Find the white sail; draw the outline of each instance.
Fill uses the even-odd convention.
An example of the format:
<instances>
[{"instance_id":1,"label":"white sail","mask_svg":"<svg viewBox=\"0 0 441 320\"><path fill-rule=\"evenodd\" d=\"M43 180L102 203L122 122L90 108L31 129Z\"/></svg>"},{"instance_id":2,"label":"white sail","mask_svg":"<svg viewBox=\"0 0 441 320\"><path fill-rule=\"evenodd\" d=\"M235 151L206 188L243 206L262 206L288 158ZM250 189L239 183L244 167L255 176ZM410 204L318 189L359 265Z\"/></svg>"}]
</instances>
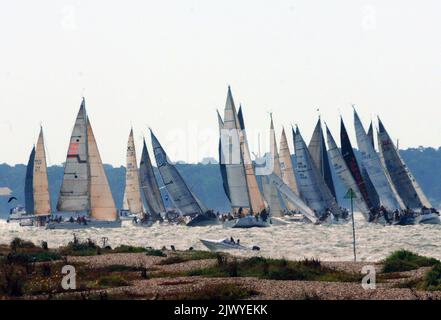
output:
<instances>
[{"instance_id":1,"label":"white sail","mask_svg":"<svg viewBox=\"0 0 441 320\"><path fill-rule=\"evenodd\" d=\"M250 202L251 212L255 214L261 213L262 211L266 209L264 198L261 193L258 185L257 180L254 169L254 165L251 159L251 154L250 152L245 128L243 124L243 117L240 122L238 115L236 113L236 122L240 127L239 135L239 139L245 171L249 200Z\"/></svg>"},{"instance_id":2,"label":"white sail","mask_svg":"<svg viewBox=\"0 0 441 320\"><path fill-rule=\"evenodd\" d=\"M221 149L222 163L225 164L226 175L228 183L229 193L231 204L233 211L237 213L240 208L245 212L250 210L250 203L248 194L247 183L243 161L242 151L240 145L240 140L239 136L240 128L238 124L236 110L230 89L229 87L227 100L224 112L224 116L223 127L221 128Z\"/></svg>"},{"instance_id":3,"label":"white sail","mask_svg":"<svg viewBox=\"0 0 441 320\"><path fill-rule=\"evenodd\" d=\"M34 215L45 216L51 214L51 203L49 189L47 170L46 154L44 142L43 129L41 128L36 148L34 163L33 174L33 181L34 203Z\"/></svg>"},{"instance_id":4,"label":"white sail","mask_svg":"<svg viewBox=\"0 0 441 320\"><path fill-rule=\"evenodd\" d=\"M404 208L406 207L403 200L401 198L393 182L389 172L386 166L382 148L379 145L379 149L378 153L380 160L382 166L387 179L391 189L392 189L392 191L399 204L400 208ZM380 140L378 140L378 143L380 143ZM373 139L370 140L374 141Z\"/></svg>"},{"instance_id":5,"label":"white sail","mask_svg":"<svg viewBox=\"0 0 441 320\"><path fill-rule=\"evenodd\" d=\"M270 156L271 166L273 169L273 174L274 172L277 176L282 177L282 173L280 164L280 160L279 153L277 147L277 143L275 133L274 124L273 119L271 114L270 133Z\"/></svg>"},{"instance_id":6,"label":"white sail","mask_svg":"<svg viewBox=\"0 0 441 320\"><path fill-rule=\"evenodd\" d=\"M378 145L386 169L395 188L395 189L399 196L403 201L405 206L414 209L420 209L424 206L430 209L432 206L419 185L402 158L380 119L379 119Z\"/></svg>"},{"instance_id":7,"label":"white sail","mask_svg":"<svg viewBox=\"0 0 441 320\"><path fill-rule=\"evenodd\" d=\"M286 136L285 129L282 129L282 134L280 142L280 163L283 181L294 193L298 194L298 190L297 183L292 164L291 153L289 149L288 142Z\"/></svg>"},{"instance_id":8,"label":"white sail","mask_svg":"<svg viewBox=\"0 0 441 320\"><path fill-rule=\"evenodd\" d=\"M282 203L284 207L290 206L289 210L294 210L289 202L285 203L283 194L281 199L279 196L279 193L275 185L271 183L269 177L263 177L263 181L267 180L266 181L269 186L269 195L265 196L265 200L266 200L270 207L270 214L274 216L283 216ZM271 114L270 133L270 164L272 169L273 169L272 173L276 174L278 177L282 178L282 172L280 163L280 159L278 151L273 119Z\"/></svg>"},{"instance_id":9,"label":"white sail","mask_svg":"<svg viewBox=\"0 0 441 320\"><path fill-rule=\"evenodd\" d=\"M88 149L90 172L89 182L90 202L90 211L89 213L92 218L103 221L116 221L118 217L116 206L111 191L101 158L95 138L90 122L87 120Z\"/></svg>"},{"instance_id":10,"label":"white sail","mask_svg":"<svg viewBox=\"0 0 441 320\"><path fill-rule=\"evenodd\" d=\"M363 166L366 170L380 198L381 204L387 209L392 211L398 209L403 209L396 197L387 177L380 159L373 146L371 140L366 133L355 109L354 110L354 120L357 142L361 154Z\"/></svg>"},{"instance_id":11,"label":"white sail","mask_svg":"<svg viewBox=\"0 0 441 320\"><path fill-rule=\"evenodd\" d=\"M294 193L290 187L286 184L276 175L272 174L270 178L271 183L275 185L281 194L282 194L306 217L310 222L314 223L318 222L314 212L298 195Z\"/></svg>"},{"instance_id":12,"label":"white sail","mask_svg":"<svg viewBox=\"0 0 441 320\"><path fill-rule=\"evenodd\" d=\"M58 211L76 212L87 211L90 209L89 204L89 169L87 143L87 118L85 106L85 100L83 99L80 109L78 113L70 141L67 157L64 170L64 174L59 196L57 207Z\"/></svg>"},{"instance_id":13,"label":"white sail","mask_svg":"<svg viewBox=\"0 0 441 320\"><path fill-rule=\"evenodd\" d=\"M173 164L169 160L166 153L153 133L151 131L152 144L158 168L165 186L173 202L179 211L185 216L191 216L205 213L200 205L200 201L195 198L184 181L182 177Z\"/></svg>"},{"instance_id":14,"label":"white sail","mask_svg":"<svg viewBox=\"0 0 441 320\"><path fill-rule=\"evenodd\" d=\"M265 200L269 207L269 212L271 216L282 217L284 216L280 202L278 189L277 188L272 182L271 184L270 176L262 176L262 181L263 193Z\"/></svg>"},{"instance_id":15,"label":"white sail","mask_svg":"<svg viewBox=\"0 0 441 320\"><path fill-rule=\"evenodd\" d=\"M298 128L294 135L294 142L297 159L297 166L296 170L299 176L298 183L298 187L302 198L308 206L314 210L317 217L323 216L329 210L336 215L340 215L341 211L319 172L312 160L311 156L302 136L301 135Z\"/></svg>"},{"instance_id":16,"label":"white sail","mask_svg":"<svg viewBox=\"0 0 441 320\"><path fill-rule=\"evenodd\" d=\"M136 151L135 146L134 140L133 129L131 129L129 136L127 148L126 161L126 178L125 195L125 199L127 202L129 211L134 214L142 215L143 211L143 204L141 196L140 183L139 173L137 163Z\"/></svg>"},{"instance_id":17,"label":"white sail","mask_svg":"<svg viewBox=\"0 0 441 320\"><path fill-rule=\"evenodd\" d=\"M333 180L328 157L326 149L326 146L321 123L321 118L319 117L318 121L315 128L310 142L308 148L312 160L325 182L334 198L336 198L336 194Z\"/></svg>"},{"instance_id":18,"label":"white sail","mask_svg":"<svg viewBox=\"0 0 441 320\"><path fill-rule=\"evenodd\" d=\"M370 211L367 205L364 200L359 188L348 167L328 127L326 127L327 136L328 152L330 161L332 165L337 176L340 178L344 185L346 190L352 189L356 196L354 200L355 205L358 209L363 215L367 221L369 221Z\"/></svg>"}]
</instances>

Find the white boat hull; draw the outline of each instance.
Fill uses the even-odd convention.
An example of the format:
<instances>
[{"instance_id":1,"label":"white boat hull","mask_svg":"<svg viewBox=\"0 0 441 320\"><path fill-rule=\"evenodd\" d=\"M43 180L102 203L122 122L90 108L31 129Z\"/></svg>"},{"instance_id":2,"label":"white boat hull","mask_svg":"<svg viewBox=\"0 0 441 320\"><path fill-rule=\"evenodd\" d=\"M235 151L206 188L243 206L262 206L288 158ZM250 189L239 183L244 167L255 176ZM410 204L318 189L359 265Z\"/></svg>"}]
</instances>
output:
<instances>
[{"instance_id":1,"label":"white boat hull","mask_svg":"<svg viewBox=\"0 0 441 320\"><path fill-rule=\"evenodd\" d=\"M59 230L57 229L68 230L84 229L93 228L119 228L123 225L121 220L111 221L106 221L90 220L85 224L81 224L76 222L72 222L64 221L59 223L57 222L50 222L46 225L46 229L53 230Z\"/></svg>"},{"instance_id":2,"label":"white boat hull","mask_svg":"<svg viewBox=\"0 0 441 320\"><path fill-rule=\"evenodd\" d=\"M236 244L234 244L226 240L219 240L221 241L213 240L207 240L201 239L202 244L212 251L234 250L253 250L250 248L248 248L244 246Z\"/></svg>"},{"instance_id":3,"label":"white boat hull","mask_svg":"<svg viewBox=\"0 0 441 320\"><path fill-rule=\"evenodd\" d=\"M270 220L270 224L274 226L279 226L291 224L283 218L275 217L271 217Z\"/></svg>"}]
</instances>

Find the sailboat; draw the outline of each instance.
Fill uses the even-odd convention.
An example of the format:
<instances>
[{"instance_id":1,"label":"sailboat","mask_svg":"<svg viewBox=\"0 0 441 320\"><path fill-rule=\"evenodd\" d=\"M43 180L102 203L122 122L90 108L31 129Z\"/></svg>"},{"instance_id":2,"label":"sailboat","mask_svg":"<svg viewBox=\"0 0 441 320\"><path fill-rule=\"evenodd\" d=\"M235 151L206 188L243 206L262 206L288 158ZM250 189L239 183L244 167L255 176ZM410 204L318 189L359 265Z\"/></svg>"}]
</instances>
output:
<instances>
[{"instance_id":1,"label":"sailboat","mask_svg":"<svg viewBox=\"0 0 441 320\"><path fill-rule=\"evenodd\" d=\"M298 127L297 126L296 131L293 130L294 143L297 160L297 166L296 171L298 174L298 186L301 197L309 207L313 209L316 216L320 222L328 222L333 223L338 221L343 222L346 218L337 203L321 174L314 163L311 155Z\"/></svg>"},{"instance_id":2,"label":"sailboat","mask_svg":"<svg viewBox=\"0 0 441 320\"><path fill-rule=\"evenodd\" d=\"M330 129L326 126L327 139L327 143L329 148L328 152L330 161L332 165L337 176L340 178L344 185L346 190L352 190L355 194L355 198L354 200L356 208L360 211L366 220L367 221L371 220L370 216L371 212L362 195L358 185L346 163L331 133Z\"/></svg>"},{"instance_id":3,"label":"sailboat","mask_svg":"<svg viewBox=\"0 0 441 320\"><path fill-rule=\"evenodd\" d=\"M364 167L360 166L355 155L351 142L344 123L343 118L341 118L340 125L340 131L341 153L347 166L351 173L353 178L356 182L359 190L363 198L371 213L369 221L378 221L377 213L379 212L380 204L379 196L374 188L370 179L367 172Z\"/></svg>"},{"instance_id":4,"label":"sailboat","mask_svg":"<svg viewBox=\"0 0 441 320\"><path fill-rule=\"evenodd\" d=\"M297 179L295 175L292 163L291 153L289 147L285 131L283 127L280 143L280 148L279 155L280 163L282 178L283 182L291 189L291 191L298 195L299 193L297 183ZM298 209L288 201L286 204L288 209L292 211Z\"/></svg>"},{"instance_id":5,"label":"sailboat","mask_svg":"<svg viewBox=\"0 0 441 320\"><path fill-rule=\"evenodd\" d=\"M37 226L44 225L47 221L51 214L51 201L50 197L47 170L46 154L44 140L43 128L41 126L37 144L33 148L30 155L27 167L25 186L25 211L21 211L20 214L11 214L8 220L9 221L19 220L21 226Z\"/></svg>"},{"instance_id":6,"label":"sailboat","mask_svg":"<svg viewBox=\"0 0 441 320\"><path fill-rule=\"evenodd\" d=\"M51 221L47 226L48 229L75 229L92 227L103 228L115 228L121 226L121 220L118 219L118 214L101 158L89 119L86 112L86 108L85 99L83 98L80 109L78 113L68 149L62 184L57 205L58 212L72 212L83 217L77 217L77 222L73 217L68 221Z\"/></svg>"},{"instance_id":7,"label":"sailboat","mask_svg":"<svg viewBox=\"0 0 441 320\"><path fill-rule=\"evenodd\" d=\"M391 185L380 158L375 150L371 140L364 129L360 119L354 107L354 122L358 146L361 153L362 163L368 174L379 196L383 216L387 219L389 214L403 209L402 200L398 198Z\"/></svg>"},{"instance_id":8,"label":"sailboat","mask_svg":"<svg viewBox=\"0 0 441 320\"><path fill-rule=\"evenodd\" d=\"M144 215L143 204L140 185L140 180L138 168L137 163L136 150L134 140L133 127L130 132L128 141L126 157L126 182L124 195L123 208L120 212L120 219L125 220L129 219L132 220L142 219Z\"/></svg>"},{"instance_id":9,"label":"sailboat","mask_svg":"<svg viewBox=\"0 0 441 320\"><path fill-rule=\"evenodd\" d=\"M380 118L378 116L379 128L377 135L380 153L387 171L396 191L403 202L407 209L420 213L417 219L417 223L439 224L440 222L439 216L434 209L418 183L405 163L385 128Z\"/></svg>"},{"instance_id":10,"label":"sailboat","mask_svg":"<svg viewBox=\"0 0 441 320\"><path fill-rule=\"evenodd\" d=\"M308 148L312 159L316 167L325 181L328 188L331 193L336 200L336 195L334 183L332 176L329 160L324 137L323 132L321 121L321 117L319 117L318 121L315 128L310 142Z\"/></svg>"},{"instance_id":11,"label":"sailboat","mask_svg":"<svg viewBox=\"0 0 441 320\"><path fill-rule=\"evenodd\" d=\"M272 183L271 178L271 174L266 176L262 176L262 181L263 191L264 197L269 206L269 212L272 217L283 217L284 213L281 205L285 206L285 202L280 198L278 190L276 186ZM282 178L282 173L280 164L280 160L278 151L274 128L274 124L273 119L271 114L270 133L270 145L269 166L277 177Z\"/></svg>"},{"instance_id":12,"label":"sailboat","mask_svg":"<svg viewBox=\"0 0 441 320\"><path fill-rule=\"evenodd\" d=\"M204 204L192 193L179 172L169 159L165 151L152 131L151 132L151 136L154 153L157 165L164 184L175 206L184 217L190 217L191 221L187 223L187 226L202 226L215 224L219 223L218 218L212 210L208 210Z\"/></svg>"},{"instance_id":13,"label":"sailboat","mask_svg":"<svg viewBox=\"0 0 441 320\"><path fill-rule=\"evenodd\" d=\"M161 222L163 221L162 214L166 215L166 210L161 194L154 172L153 166L149 155L145 139L144 138L143 145L143 149L141 158L140 169L139 173L140 177L141 189L144 195L146 202L147 206L147 210L149 214L149 219L152 223L157 221Z\"/></svg>"},{"instance_id":14,"label":"sailboat","mask_svg":"<svg viewBox=\"0 0 441 320\"><path fill-rule=\"evenodd\" d=\"M225 226L237 228L268 227L269 223L268 214L264 199L260 191L254 171L254 167L249 150L242 110L241 108L237 113L230 87L228 87L227 99L225 107L223 120L218 111L218 119L220 136L219 149L219 160L222 179L225 192L230 201L233 213L229 215L228 220L224 222Z\"/></svg>"}]
</instances>

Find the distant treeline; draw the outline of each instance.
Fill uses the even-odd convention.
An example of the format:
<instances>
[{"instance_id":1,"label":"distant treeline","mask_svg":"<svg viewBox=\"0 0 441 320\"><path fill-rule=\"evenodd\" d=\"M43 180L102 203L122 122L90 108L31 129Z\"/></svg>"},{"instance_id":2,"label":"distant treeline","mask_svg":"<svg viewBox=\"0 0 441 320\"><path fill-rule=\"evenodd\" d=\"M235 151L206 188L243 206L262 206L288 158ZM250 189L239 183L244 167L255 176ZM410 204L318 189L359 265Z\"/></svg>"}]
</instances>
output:
<instances>
[{"instance_id":1,"label":"distant treeline","mask_svg":"<svg viewBox=\"0 0 441 320\"><path fill-rule=\"evenodd\" d=\"M178 164L177 167L193 192L198 195L207 206L218 211L229 211L229 204L224 192L218 164ZM441 207L441 147L437 149L431 148L412 148L400 151L402 156L434 206ZM26 165L16 165L12 167L6 164L0 164L0 187L6 187L12 190L12 195L18 198L20 203L24 205L24 184L26 172ZM105 165L106 172L118 209L122 204L125 185L125 167L114 167L110 165ZM51 197L53 207L55 209L64 169L62 166L50 166L48 170ZM9 196L0 196L0 214L3 215L8 212L11 206L8 202ZM340 182L335 178L338 197L340 202L345 206L348 204L342 199L346 191ZM155 168L159 183L162 188L162 181L159 177L159 174ZM167 195L164 196L167 203ZM166 205L171 206L168 202ZM295 163L295 156L293 160Z\"/></svg>"}]
</instances>

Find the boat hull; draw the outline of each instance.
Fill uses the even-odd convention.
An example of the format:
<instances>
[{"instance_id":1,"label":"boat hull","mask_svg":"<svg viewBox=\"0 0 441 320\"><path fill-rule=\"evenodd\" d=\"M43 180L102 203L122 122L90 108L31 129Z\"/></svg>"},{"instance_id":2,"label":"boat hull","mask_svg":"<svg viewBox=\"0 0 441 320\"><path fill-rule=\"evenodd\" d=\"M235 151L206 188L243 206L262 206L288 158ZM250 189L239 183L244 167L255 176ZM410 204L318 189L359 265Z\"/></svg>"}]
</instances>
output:
<instances>
[{"instance_id":1,"label":"boat hull","mask_svg":"<svg viewBox=\"0 0 441 320\"><path fill-rule=\"evenodd\" d=\"M216 215L210 215L202 214L204 215L199 215L194 218L189 222L187 224L188 227L199 227L203 226L216 225L220 224L219 220Z\"/></svg>"},{"instance_id":2,"label":"boat hull","mask_svg":"<svg viewBox=\"0 0 441 320\"><path fill-rule=\"evenodd\" d=\"M249 248L245 247L241 245L233 244L226 243L222 241L209 240L205 240L201 239L200 242L210 250L213 251L233 250L252 250Z\"/></svg>"},{"instance_id":3,"label":"boat hull","mask_svg":"<svg viewBox=\"0 0 441 320\"><path fill-rule=\"evenodd\" d=\"M271 217L270 220L270 224L274 226L279 226L291 224L288 221L280 217L281 218L277 217Z\"/></svg>"},{"instance_id":4,"label":"boat hull","mask_svg":"<svg viewBox=\"0 0 441 320\"><path fill-rule=\"evenodd\" d=\"M106 221L90 220L85 224L80 224L76 222L49 222L46 227L46 229L53 230L60 230L58 229L65 230L75 230L79 229L98 228L119 228L123 225L121 220L111 221Z\"/></svg>"},{"instance_id":5,"label":"boat hull","mask_svg":"<svg viewBox=\"0 0 441 320\"><path fill-rule=\"evenodd\" d=\"M422 214L417 217L415 222L419 224L441 224L441 221L439 215L435 213L431 213L429 214Z\"/></svg>"},{"instance_id":6,"label":"boat hull","mask_svg":"<svg viewBox=\"0 0 441 320\"><path fill-rule=\"evenodd\" d=\"M415 225L417 220L415 216L411 215L407 216L403 216L397 221L393 222L393 225L398 225L402 226L409 225Z\"/></svg>"},{"instance_id":7,"label":"boat hull","mask_svg":"<svg viewBox=\"0 0 441 320\"><path fill-rule=\"evenodd\" d=\"M247 217L240 218L238 219L225 222L224 225L225 227L238 228L263 228L270 227L270 223L261 219L257 219L253 216L245 216Z\"/></svg>"}]
</instances>

